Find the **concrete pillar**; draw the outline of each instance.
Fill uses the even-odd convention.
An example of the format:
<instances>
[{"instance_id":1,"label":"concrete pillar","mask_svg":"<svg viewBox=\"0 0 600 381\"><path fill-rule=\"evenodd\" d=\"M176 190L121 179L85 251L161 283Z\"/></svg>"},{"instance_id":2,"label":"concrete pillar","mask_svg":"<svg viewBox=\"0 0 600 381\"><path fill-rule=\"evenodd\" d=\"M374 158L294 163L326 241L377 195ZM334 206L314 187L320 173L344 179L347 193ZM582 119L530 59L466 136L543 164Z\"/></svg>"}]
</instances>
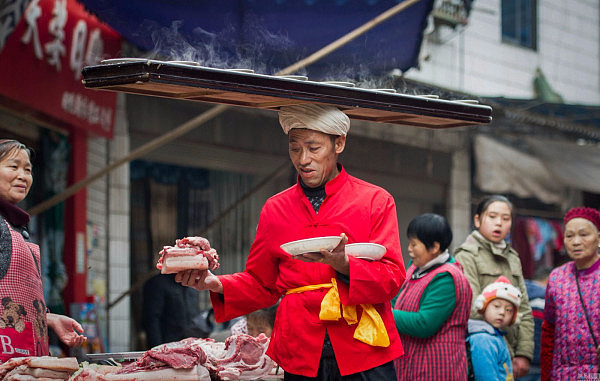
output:
<instances>
[{"instance_id":1,"label":"concrete pillar","mask_svg":"<svg viewBox=\"0 0 600 381\"><path fill-rule=\"evenodd\" d=\"M471 181L470 158L470 151L466 147L453 152L449 195L449 222L453 230L453 242L451 248L455 248L461 244L471 231Z\"/></svg>"},{"instance_id":2,"label":"concrete pillar","mask_svg":"<svg viewBox=\"0 0 600 381\"><path fill-rule=\"evenodd\" d=\"M108 175L103 177L91 183L87 188L87 231L88 235L87 246L87 293L94 296L94 300L98 306L97 315L102 341L97 340L88 333L88 339L92 340L92 347L105 352L105 347L100 347L107 339L108 330L106 317L107 287L107 281L108 271L107 267L108 243L107 231L108 227ZM87 165L89 175L94 174L106 167L108 163L108 153L109 139L91 134L88 138Z\"/></svg>"},{"instance_id":3,"label":"concrete pillar","mask_svg":"<svg viewBox=\"0 0 600 381\"><path fill-rule=\"evenodd\" d=\"M125 163L109 173L108 228L108 296L109 304L130 288L130 186L129 163ZM113 352L130 351L130 298L127 296L121 300L108 311L109 350ZM112 162L125 156L129 153L129 131L126 113L125 94L119 93L117 101L114 136L109 145L109 161Z\"/></svg>"}]
</instances>

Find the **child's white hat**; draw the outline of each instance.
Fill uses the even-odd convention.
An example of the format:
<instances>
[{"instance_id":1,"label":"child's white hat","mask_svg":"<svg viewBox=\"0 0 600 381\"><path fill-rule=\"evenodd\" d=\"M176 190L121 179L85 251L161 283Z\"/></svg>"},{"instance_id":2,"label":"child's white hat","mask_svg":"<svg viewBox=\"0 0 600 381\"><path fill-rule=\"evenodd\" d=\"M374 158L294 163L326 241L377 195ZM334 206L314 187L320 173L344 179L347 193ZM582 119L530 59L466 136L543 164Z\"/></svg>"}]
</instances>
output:
<instances>
[{"instance_id":1,"label":"child's white hat","mask_svg":"<svg viewBox=\"0 0 600 381\"><path fill-rule=\"evenodd\" d=\"M507 277L501 276L492 283L485 287L480 295L476 298L474 306L479 313L483 313L488 305L492 300L500 298L511 302L515 307L515 309L511 323L512 324L516 321L521 300L521 294L520 290L511 284Z\"/></svg>"}]
</instances>

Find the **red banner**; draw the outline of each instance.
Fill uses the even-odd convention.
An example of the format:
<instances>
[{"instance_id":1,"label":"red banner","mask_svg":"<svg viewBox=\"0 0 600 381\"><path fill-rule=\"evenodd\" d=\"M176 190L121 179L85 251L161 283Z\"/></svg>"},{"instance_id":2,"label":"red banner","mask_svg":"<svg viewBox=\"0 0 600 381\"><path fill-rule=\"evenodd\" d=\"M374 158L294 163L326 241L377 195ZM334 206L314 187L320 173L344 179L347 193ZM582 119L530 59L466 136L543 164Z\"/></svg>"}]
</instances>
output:
<instances>
[{"instance_id":1,"label":"red banner","mask_svg":"<svg viewBox=\"0 0 600 381\"><path fill-rule=\"evenodd\" d=\"M0 95L17 102L37 113L42 113L64 122L70 126L109 138L113 136L116 101L116 93L86 89L81 82L81 69L85 66L98 64L101 59L117 57L121 47L121 38L119 34L90 14L76 0L31 0L18 23L0 48Z\"/></svg>"}]
</instances>

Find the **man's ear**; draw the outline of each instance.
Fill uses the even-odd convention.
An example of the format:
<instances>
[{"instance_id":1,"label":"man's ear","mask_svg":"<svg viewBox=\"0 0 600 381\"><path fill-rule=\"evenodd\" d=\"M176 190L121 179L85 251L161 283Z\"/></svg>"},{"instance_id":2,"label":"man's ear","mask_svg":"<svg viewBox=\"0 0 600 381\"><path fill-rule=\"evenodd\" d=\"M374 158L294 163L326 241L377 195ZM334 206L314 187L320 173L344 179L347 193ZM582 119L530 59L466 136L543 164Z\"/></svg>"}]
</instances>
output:
<instances>
[{"instance_id":1,"label":"man's ear","mask_svg":"<svg viewBox=\"0 0 600 381\"><path fill-rule=\"evenodd\" d=\"M341 135L335 138L334 146L336 154L338 154L342 153L345 147L346 137L345 135Z\"/></svg>"}]
</instances>

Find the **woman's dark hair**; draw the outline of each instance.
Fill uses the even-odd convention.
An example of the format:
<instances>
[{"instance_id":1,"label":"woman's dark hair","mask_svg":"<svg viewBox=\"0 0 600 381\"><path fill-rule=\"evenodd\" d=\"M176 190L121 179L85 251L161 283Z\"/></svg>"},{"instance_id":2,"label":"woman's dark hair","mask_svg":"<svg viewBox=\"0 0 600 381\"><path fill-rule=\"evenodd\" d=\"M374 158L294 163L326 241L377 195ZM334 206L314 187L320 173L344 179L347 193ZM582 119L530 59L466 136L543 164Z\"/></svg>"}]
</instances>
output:
<instances>
[{"instance_id":1,"label":"woman's dark hair","mask_svg":"<svg viewBox=\"0 0 600 381\"><path fill-rule=\"evenodd\" d=\"M495 195L490 195L483 198L478 205L475 214L481 216L488 208L492 203L498 201L506 203L509 207L512 214L513 208L513 204L509 201L507 197L497 194L493 194Z\"/></svg>"},{"instance_id":2,"label":"woman's dark hair","mask_svg":"<svg viewBox=\"0 0 600 381\"><path fill-rule=\"evenodd\" d=\"M446 218L440 215L432 213L427 213L418 216L411 220L407 229L407 238L416 238L424 244L427 249L431 249L436 241L440 246L440 251L445 251L449 246L453 238L452 230Z\"/></svg>"},{"instance_id":3,"label":"woman's dark hair","mask_svg":"<svg viewBox=\"0 0 600 381\"><path fill-rule=\"evenodd\" d=\"M10 139L0 139L0 161L4 159L7 156L12 154L18 150L25 150L29 157L30 161L33 161L33 157L34 153L33 149L16 140Z\"/></svg>"}]
</instances>

